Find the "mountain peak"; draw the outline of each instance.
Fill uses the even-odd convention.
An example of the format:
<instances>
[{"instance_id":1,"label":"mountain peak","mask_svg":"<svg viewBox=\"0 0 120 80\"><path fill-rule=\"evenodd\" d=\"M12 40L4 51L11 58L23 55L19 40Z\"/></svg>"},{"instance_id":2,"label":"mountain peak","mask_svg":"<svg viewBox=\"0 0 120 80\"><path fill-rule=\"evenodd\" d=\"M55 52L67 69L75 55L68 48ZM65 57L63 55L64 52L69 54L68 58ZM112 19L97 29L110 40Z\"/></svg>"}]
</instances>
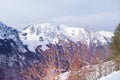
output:
<instances>
[{"instance_id":1,"label":"mountain peak","mask_svg":"<svg viewBox=\"0 0 120 80\"><path fill-rule=\"evenodd\" d=\"M9 27L5 24L1 22L0 23L0 39L9 38L14 39L12 40L16 40L16 37L14 36L17 36L17 30L13 29L14 28Z\"/></svg>"},{"instance_id":2,"label":"mountain peak","mask_svg":"<svg viewBox=\"0 0 120 80\"><path fill-rule=\"evenodd\" d=\"M15 42L17 44L18 48L21 52L24 52L25 51L22 46L22 43L19 37L19 34L17 30L12 28L13 27L10 27L5 24L1 22L0 23L0 40L7 40L5 39L10 40L11 40Z\"/></svg>"}]
</instances>

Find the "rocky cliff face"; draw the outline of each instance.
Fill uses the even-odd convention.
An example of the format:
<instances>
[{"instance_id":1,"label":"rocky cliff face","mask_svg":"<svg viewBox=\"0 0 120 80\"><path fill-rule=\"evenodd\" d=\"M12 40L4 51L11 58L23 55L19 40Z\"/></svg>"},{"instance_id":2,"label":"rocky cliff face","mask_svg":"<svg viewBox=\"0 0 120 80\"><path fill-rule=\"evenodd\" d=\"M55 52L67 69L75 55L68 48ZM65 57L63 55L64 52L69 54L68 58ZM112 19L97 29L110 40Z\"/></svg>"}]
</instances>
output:
<instances>
[{"instance_id":1,"label":"rocky cliff face","mask_svg":"<svg viewBox=\"0 0 120 80\"><path fill-rule=\"evenodd\" d=\"M106 60L109 56L111 53L109 49L109 46L111 42L111 38L113 35L113 33L109 32L102 31L98 32L89 31L83 28L67 27L69 26L63 25L54 25L47 23L43 24L37 25L31 25L22 30L19 35L24 45L26 45L29 50L33 52L41 55L42 61L43 62L42 65L50 65L49 63L51 63L53 61L56 68L61 70L61 72L63 72L68 71L71 65L71 64L75 58L75 56L78 56L81 63L79 66L81 67L85 65L94 64L98 63L97 62L96 59L102 60ZM34 70L36 70L37 67L33 67L30 69ZM42 72L44 72L44 68L40 68L40 71L43 70ZM34 75L35 79L37 77L38 79L38 76ZM38 75L41 75L39 72ZM36 65L38 66L40 67L40 65ZM30 74L29 70L28 71ZM33 71L35 72L37 71ZM32 73L31 75L33 75ZM49 69L49 66L48 67Z\"/></svg>"}]
</instances>

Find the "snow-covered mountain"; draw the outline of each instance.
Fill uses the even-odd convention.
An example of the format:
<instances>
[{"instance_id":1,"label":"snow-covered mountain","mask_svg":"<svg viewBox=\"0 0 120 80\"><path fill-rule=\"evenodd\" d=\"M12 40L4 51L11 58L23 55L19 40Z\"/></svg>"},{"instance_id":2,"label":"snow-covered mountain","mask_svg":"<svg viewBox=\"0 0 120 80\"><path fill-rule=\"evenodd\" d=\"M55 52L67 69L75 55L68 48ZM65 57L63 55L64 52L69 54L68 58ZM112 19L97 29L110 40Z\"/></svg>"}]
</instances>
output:
<instances>
[{"instance_id":1,"label":"snow-covered mountain","mask_svg":"<svg viewBox=\"0 0 120 80\"><path fill-rule=\"evenodd\" d=\"M9 27L3 23L1 21L0 24L0 80L22 80L20 74L20 73L23 69L28 67L28 66L32 65L33 61L33 60L37 60L37 59L36 55L26 49L19 37L19 33L18 35L19 32L11 27Z\"/></svg>"},{"instance_id":2,"label":"snow-covered mountain","mask_svg":"<svg viewBox=\"0 0 120 80\"><path fill-rule=\"evenodd\" d=\"M101 45L104 45L109 43L110 41L111 43L111 38L113 35L113 33L111 32L100 31L98 32L89 31L83 28L73 27L68 26L64 25L55 25L48 23L43 23L45 24L35 25L31 25L23 29L20 34L20 37L24 44L28 45L28 47L31 51L35 51L35 49L38 45L42 45L41 49L44 51L48 48L48 47L45 45L50 43L55 44L60 44L62 40L63 41L66 42L70 40L71 41L75 43L77 43L79 41L87 44L88 45L92 43L93 45L93 43L97 43Z\"/></svg>"},{"instance_id":3,"label":"snow-covered mountain","mask_svg":"<svg viewBox=\"0 0 120 80\"><path fill-rule=\"evenodd\" d=\"M10 27L9 27L1 22L0 23L0 39L3 40L13 40L16 44L18 46L18 50L21 52L26 52L26 51L23 47L21 43L22 43L20 40L18 33L18 31ZM2 45L2 44L1 43L1 45Z\"/></svg>"},{"instance_id":4,"label":"snow-covered mountain","mask_svg":"<svg viewBox=\"0 0 120 80\"><path fill-rule=\"evenodd\" d=\"M51 62L52 59L56 68L60 68L62 71L60 72L65 72L69 70L69 64L72 62L70 62L73 58L74 55L76 55L80 56L82 66L87 65L92 61L92 57L94 57L94 54L99 53L102 55L100 58L107 54L108 48L109 43L111 42L111 38L113 35L113 33L104 31L98 32L89 31L83 28L70 27L65 25L55 25L47 23L38 25L31 25L27 27L21 31L17 31L17 30L10 27L1 22L0 23L0 80L27 80L22 78L22 76L27 75L29 79L30 76L32 80L36 80L36 77L41 76L46 74L42 73L38 74L40 75L34 75L33 73L29 73L26 71L31 69L29 68L34 68L36 73L38 73L37 70L38 68L43 71L48 67L48 64L45 64ZM87 54L88 54L88 56L84 55ZM85 59L82 58L85 57ZM26 74L21 74L24 73Z\"/></svg>"}]
</instances>

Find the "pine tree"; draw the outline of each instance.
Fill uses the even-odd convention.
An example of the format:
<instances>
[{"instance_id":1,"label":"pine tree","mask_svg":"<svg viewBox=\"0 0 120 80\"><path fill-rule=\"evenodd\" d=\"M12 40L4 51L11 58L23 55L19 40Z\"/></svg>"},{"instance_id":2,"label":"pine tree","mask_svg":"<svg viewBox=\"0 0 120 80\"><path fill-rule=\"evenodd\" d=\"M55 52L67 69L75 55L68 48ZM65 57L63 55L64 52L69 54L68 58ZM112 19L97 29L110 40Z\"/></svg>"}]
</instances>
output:
<instances>
[{"instance_id":1,"label":"pine tree","mask_svg":"<svg viewBox=\"0 0 120 80\"><path fill-rule=\"evenodd\" d=\"M114 33L114 37L112 39L112 43L110 47L112 51L112 59L114 60L115 64L115 70L120 70L120 23L115 30Z\"/></svg>"}]
</instances>

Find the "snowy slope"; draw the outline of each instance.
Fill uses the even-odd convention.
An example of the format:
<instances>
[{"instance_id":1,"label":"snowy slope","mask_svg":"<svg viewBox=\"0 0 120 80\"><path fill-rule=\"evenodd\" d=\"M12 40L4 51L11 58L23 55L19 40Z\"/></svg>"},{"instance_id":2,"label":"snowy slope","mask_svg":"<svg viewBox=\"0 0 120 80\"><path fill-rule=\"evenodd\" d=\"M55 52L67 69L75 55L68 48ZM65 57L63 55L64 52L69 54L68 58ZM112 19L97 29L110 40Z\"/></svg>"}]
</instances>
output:
<instances>
[{"instance_id":1,"label":"snowy slope","mask_svg":"<svg viewBox=\"0 0 120 80\"><path fill-rule=\"evenodd\" d=\"M42 50L46 50L47 49L46 44L53 43L51 44L56 44L60 43L61 40L66 42L66 41L70 40L76 43L76 42L80 41L86 43L88 46L91 43L98 43L102 45L106 44L111 41L112 40L110 40L113 35L113 33L109 32L103 32L105 31L98 32L88 31L83 28L73 27L68 26L64 25L55 25L47 23L43 23L45 24L35 25L31 25L27 27L21 31L20 36L21 39L25 45L30 45L28 46L30 50L34 51L35 49L38 45L42 45Z\"/></svg>"},{"instance_id":2,"label":"snowy slope","mask_svg":"<svg viewBox=\"0 0 120 80\"><path fill-rule=\"evenodd\" d=\"M120 71L115 71L117 72L114 72L110 74L107 76L103 77L97 80L120 80Z\"/></svg>"},{"instance_id":3,"label":"snowy slope","mask_svg":"<svg viewBox=\"0 0 120 80\"><path fill-rule=\"evenodd\" d=\"M15 42L17 45L20 52L26 52L26 51L21 44L23 43L21 42L18 34L18 31L10 27L9 27L3 23L1 21L0 23L0 38L1 40L8 39L12 39L14 42L15 40Z\"/></svg>"}]
</instances>

